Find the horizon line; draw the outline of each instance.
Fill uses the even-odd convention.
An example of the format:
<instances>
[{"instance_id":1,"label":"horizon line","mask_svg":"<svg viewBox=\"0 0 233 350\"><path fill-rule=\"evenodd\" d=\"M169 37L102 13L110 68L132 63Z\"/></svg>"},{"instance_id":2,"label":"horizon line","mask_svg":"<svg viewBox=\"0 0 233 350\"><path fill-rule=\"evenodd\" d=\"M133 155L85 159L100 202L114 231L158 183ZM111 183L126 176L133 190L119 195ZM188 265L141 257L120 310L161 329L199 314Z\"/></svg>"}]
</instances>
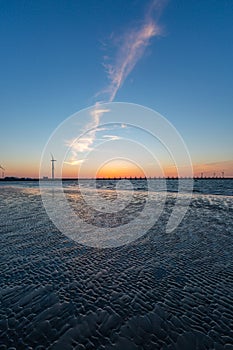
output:
<instances>
[{"instance_id":1,"label":"horizon line","mask_svg":"<svg viewBox=\"0 0 233 350\"><path fill-rule=\"evenodd\" d=\"M221 180L228 179L233 179L233 178L232 174L231 176L166 176L162 177L158 176L142 177L133 176L105 177L84 177L80 178L76 177L70 177L56 178L56 176L53 180L52 178L46 176L41 178L37 177L23 177L11 176L3 178L0 178L0 181L60 181L60 180L64 181L93 180L148 180L146 179L150 180L157 179L155 180L164 179L168 180L189 179L198 179L202 180L207 179L217 179Z\"/></svg>"}]
</instances>

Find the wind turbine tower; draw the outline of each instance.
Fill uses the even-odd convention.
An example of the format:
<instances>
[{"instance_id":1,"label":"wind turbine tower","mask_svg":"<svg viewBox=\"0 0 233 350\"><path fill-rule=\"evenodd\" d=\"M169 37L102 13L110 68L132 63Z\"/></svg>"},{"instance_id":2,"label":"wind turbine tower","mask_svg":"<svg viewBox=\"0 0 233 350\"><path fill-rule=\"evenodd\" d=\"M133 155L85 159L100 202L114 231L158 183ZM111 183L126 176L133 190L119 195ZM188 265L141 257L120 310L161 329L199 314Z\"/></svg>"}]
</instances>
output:
<instances>
[{"instance_id":1,"label":"wind turbine tower","mask_svg":"<svg viewBox=\"0 0 233 350\"><path fill-rule=\"evenodd\" d=\"M0 169L2 169L2 178L4 178L4 174L5 170L0 164Z\"/></svg>"},{"instance_id":2,"label":"wind turbine tower","mask_svg":"<svg viewBox=\"0 0 233 350\"><path fill-rule=\"evenodd\" d=\"M52 180L54 180L54 162L56 161L51 153L51 157L53 158L51 158L52 172Z\"/></svg>"}]
</instances>

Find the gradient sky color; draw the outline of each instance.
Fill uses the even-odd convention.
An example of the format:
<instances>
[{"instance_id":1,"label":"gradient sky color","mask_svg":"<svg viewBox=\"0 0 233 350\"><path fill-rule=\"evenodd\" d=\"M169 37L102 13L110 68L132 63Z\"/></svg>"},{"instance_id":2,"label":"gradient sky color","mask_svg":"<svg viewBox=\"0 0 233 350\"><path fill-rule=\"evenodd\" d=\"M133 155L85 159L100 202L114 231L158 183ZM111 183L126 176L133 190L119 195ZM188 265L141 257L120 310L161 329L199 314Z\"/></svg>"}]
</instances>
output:
<instances>
[{"instance_id":1,"label":"gradient sky color","mask_svg":"<svg viewBox=\"0 0 233 350\"><path fill-rule=\"evenodd\" d=\"M24 176L37 177L42 150L54 129L69 116L104 99L103 91L110 93L108 100L114 97L114 101L137 103L156 110L170 121L181 134L189 149L196 176L203 172L207 175L219 174L224 170L226 176L233 176L233 71L232 67L233 57L233 2L229 0L184 1L184 0L157 1L155 8L151 11L154 2L137 0L97 1L60 0L56 1L46 0L34 1L0 0L0 34L1 46L0 65L1 69L0 94L1 135L0 140L0 163L6 170L6 176ZM149 38L142 51L138 52L137 60L128 67L121 85L114 96L113 73L120 73L110 69L121 64L120 59L122 55L122 40L129 35L139 34L144 22L149 23L152 19L156 25L156 34Z\"/></svg>"}]
</instances>

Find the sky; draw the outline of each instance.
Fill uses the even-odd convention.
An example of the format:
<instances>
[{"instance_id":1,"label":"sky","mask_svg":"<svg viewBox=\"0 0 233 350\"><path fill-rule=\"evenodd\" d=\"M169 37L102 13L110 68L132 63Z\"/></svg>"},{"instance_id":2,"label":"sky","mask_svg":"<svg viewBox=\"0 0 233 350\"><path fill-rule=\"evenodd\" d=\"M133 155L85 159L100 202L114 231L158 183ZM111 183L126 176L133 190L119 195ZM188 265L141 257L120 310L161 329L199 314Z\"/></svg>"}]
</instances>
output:
<instances>
[{"instance_id":1,"label":"sky","mask_svg":"<svg viewBox=\"0 0 233 350\"><path fill-rule=\"evenodd\" d=\"M114 128L100 128L101 120L110 113L102 111L101 103L121 102L138 104L154 110L166 118L180 134L190 153L195 175L200 175L202 171L206 176L219 175L224 171L225 176L233 176L233 71L232 67L233 57L233 2L229 0L170 0L166 1L118 0L91 1L87 0L39 0L0 0L0 40L1 44L0 67L0 123L1 127L0 148L0 164L5 170L5 176L38 177L42 152L52 133L73 114L82 119L82 125L72 139L62 138L68 154L65 160L59 159L59 152L56 148L48 150L57 158L56 168L63 165L63 176L75 176L82 163L85 176L142 176L145 172L150 176L158 175L157 169L142 151L137 151L136 141L140 139L159 160L166 175L177 175L168 152L158 151L161 147L150 142L150 137L141 131L140 138L137 129L121 124ZM94 128L85 139L74 142L80 131L87 132L88 128ZM95 106L86 117L76 113L91 106ZM123 142L129 135L134 140L135 148ZM42 175L50 176L50 158L47 159L48 167ZM94 169L90 160L99 158L99 166ZM98 147L100 139L110 141ZM109 122L114 122L114 112L109 118ZM112 152L108 162L106 156L110 149ZM151 129L156 121L151 116ZM125 154L118 149L128 150ZM138 120L135 113L135 125Z\"/></svg>"}]
</instances>

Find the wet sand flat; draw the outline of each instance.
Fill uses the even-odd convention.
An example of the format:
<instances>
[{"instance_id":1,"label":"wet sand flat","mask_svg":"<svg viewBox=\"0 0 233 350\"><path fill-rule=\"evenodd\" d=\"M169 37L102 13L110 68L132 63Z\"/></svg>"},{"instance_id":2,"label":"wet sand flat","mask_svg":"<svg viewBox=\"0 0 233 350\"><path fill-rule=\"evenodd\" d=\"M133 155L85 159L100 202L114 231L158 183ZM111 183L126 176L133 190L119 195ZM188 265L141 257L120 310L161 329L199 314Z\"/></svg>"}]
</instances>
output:
<instances>
[{"instance_id":1,"label":"wet sand flat","mask_svg":"<svg viewBox=\"0 0 233 350\"><path fill-rule=\"evenodd\" d=\"M167 219L173 202L173 197L171 193L166 209L159 221L146 235L126 246L107 249L99 249L82 246L60 233L49 219L42 205L39 191L7 187L0 190L0 245L1 249L0 262L1 275L0 284L1 289L0 296L1 303L0 314L0 349L127 349L233 349L233 248L232 227L233 197L197 195L193 197L189 210L180 226L171 234L166 233L164 223Z\"/></svg>"}]
</instances>

